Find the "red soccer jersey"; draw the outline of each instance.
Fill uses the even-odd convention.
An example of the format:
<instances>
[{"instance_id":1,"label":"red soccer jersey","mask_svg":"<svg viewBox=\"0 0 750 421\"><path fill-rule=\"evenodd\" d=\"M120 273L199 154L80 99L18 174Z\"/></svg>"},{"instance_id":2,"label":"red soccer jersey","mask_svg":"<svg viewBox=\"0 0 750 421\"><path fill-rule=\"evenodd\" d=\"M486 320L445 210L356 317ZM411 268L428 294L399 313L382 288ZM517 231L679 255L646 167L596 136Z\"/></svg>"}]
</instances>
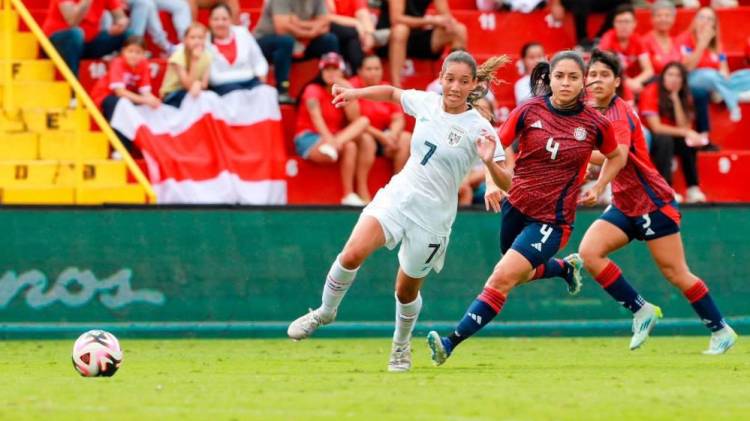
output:
<instances>
[{"instance_id":1,"label":"red soccer jersey","mask_svg":"<svg viewBox=\"0 0 750 421\"><path fill-rule=\"evenodd\" d=\"M403 114L400 105L391 102L381 101L374 101L363 99L359 100L360 114L369 118L371 126L382 131L389 129L393 116ZM358 75L349 80L353 87L360 88L364 86Z\"/></svg>"},{"instance_id":2,"label":"red soccer jersey","mask_svg":"<svg viewBox=\"0 0 750 421\"><path fill-rule=\"evenodd\" d=\"M546 223L572 226L581 186L592 150L597 148L606 155L616 150L617 144L611 123L602 115L591 107L581 105L575 110L561 111L553 108L548 97L536 97L515 108L500 130L500 138L504 147L510 146L516 137L520 136L519 151L508 199L512 205L530 218Z\"/></svg>"},{"instance_id":3,"label":"red soccer jersey","mask_svg":"<svg viewBox=\"0 0 750 421\"><path fill-rule=\"evenodd\" d=\"M707 48L706 47L696 67L697 68L712 68L720 71L720 63L727 60L726 55L722 52L715 52ZM687 32L678 37L678 42L680 45L680 50L684 58L685 57L692 53L696 49L696 45L693 35Z\"/></svg>"},{"instance_id":4,"label":"red soccer jersey","mask_svg":"<svg viewBox=\"0 0 750 421\"><path fill-rule=\"evenodd\" d=\"M613 204L625 214L631 217L641 216L654 211L674 201L673 190L654 167L651 161L640 121L631 107L621 98L615 97L605 114L615 129L618 144L627 146L629 151L627 164L618 174L612 182Z\"/></svg>"},{"instance_id":5,"label":"red soccer jersey","mask_svg":"<svg viewBox=\"0 0 750 421\"><path fill-rule=\"evenodd\" d=\"M92 91L91 95L96 104L100 106L106 97L113 94L115 89L124 88L132 92L140 94L144 94L151 91L150 71L148 61L144 59L134 67L129 66L122 57L117 57L111 62L107 74L99 80Z\"/></svg>"},{"instance_id":6,"label":"red soccer jersey","mask_svg":"<svg viewBox=\"0 0 750 421\"><path fill-rule=\"evenodd\" d=\"M601 39L599 45L599 49L606 51L612 51L618 55L623 65L624 73L630 77L635 77L641 72L640 65L638 60L640 56L647 54L639 36L635 34L632 35L626 47L622 46L617 38L615 31L611 29L604 34Z\"/></svg>"},{"instance_id":7,"label":"red soccer jersey","mask_svg":"<svg viewBox=\"0 0 750 421\"><path fill-rule=\"evenodd\" d=\"M653 67L655 74L659 75L669 62L681 62L682 56L680 51L680 47L674 38L671 39L671 47L668 51L664 50L655 37L653 31L652 31L642 37L642 42L645 49L648 54Z\"/></svg>"},{"instance_id":8,"label":"red soccer jersey","mask_svg":"<svg viewBox=\"0 0 750 421\"><path fill-rule=\"evenodd\" d=\"M659 110L659 91L660 83L653 83L649 85L642 91L639 102L639 109L643 117L653 116L657 116L663 124L671 126L676 126L676 122L672 119L665 116L660 115Z\"/></svg>"},{"instance_id":9,"label":"red soccer jersey","mask_svg":"<svg viewBox=\"0 0 750 421\"><path fill-rule=\"evenodd\" d=\"M306 87L301 98L298 112L295 136L305 131L312 131L317 133L318 131L313 124L307 106L306 102L310 99L314 98L318 100L320 110L327 127L334 134L343 129L346 125L346 120L344 110L336 107L332 104L333 97L329 91L320 85L312 83Z\"/></svg>"},{"instance_id":10,"label":"red soccer jersey","mask_svg":"<svg viewBox=\"0 0 750 421\"><path fill-rule=\"evenodd\" d=\"M105 10L114 10L122 8L121 4L119 0L92 0L90 6L83 19L78 25L84 32L84 40L88 42L94 39L101 31L101 19ZM81 0L51 0L45 21L42 26L46 35L49 36L56 32L67 29L70 29L70 25L66 22L60 10L60 4L67 3L72 3L77 4Z\"/></svg>"}]
</instances>

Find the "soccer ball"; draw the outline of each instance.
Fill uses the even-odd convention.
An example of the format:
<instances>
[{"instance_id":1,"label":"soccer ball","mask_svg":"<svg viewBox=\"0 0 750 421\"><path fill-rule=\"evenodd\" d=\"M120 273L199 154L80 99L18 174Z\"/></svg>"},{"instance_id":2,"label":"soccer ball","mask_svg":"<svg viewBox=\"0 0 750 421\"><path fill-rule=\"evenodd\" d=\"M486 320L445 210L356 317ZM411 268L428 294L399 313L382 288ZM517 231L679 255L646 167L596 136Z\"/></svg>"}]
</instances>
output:
<instances>
[{"instance_id":1,"label":"soccer ball","mask_svg":"<svg viewBox=\"0 0 750 421\"><path fill-rule=\"evenodd\" d=\"M81 335L75 342L72 355L72 360L74 368L84 377L91 377L104 376L109 377L115 374L122 362L123 356L119 343L116 337L110 333L102 330L91 330Z\"/></svg>"}]
</instances>

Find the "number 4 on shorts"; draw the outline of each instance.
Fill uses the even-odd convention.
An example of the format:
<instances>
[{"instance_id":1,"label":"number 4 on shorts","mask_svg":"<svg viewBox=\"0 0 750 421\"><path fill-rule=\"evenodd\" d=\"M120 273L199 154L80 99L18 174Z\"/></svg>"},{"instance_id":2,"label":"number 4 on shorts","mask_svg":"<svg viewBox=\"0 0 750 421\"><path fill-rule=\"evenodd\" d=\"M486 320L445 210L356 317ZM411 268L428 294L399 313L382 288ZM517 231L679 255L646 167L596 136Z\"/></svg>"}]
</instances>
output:
<instances>
[{"instance_id":1,"label":"number 4 on shorts","mask_svg":"<svg viewBox=\"0 0 750 421\"><path fill-rule=\"evenodd\" d=\"M434 248L432 252L425 262L425 264L427 264L433 259L440 247L440 244L428 244L429 249L430 248Z\"/></svg>"}]
</instances>

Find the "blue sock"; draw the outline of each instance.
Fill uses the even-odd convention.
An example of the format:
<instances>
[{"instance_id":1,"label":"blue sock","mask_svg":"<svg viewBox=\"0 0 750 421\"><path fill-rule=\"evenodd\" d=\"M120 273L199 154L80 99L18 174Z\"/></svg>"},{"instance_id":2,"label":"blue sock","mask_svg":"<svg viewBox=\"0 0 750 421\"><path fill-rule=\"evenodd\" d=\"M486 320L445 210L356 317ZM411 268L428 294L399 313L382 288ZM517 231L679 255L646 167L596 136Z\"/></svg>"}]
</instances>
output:
<instances>
[{"instance_id":1,"label":"blue sock","mask_svg":"<svg viewBox=\"0 0 750 421\"><path fill-rule=\"evenodd\" d=\"M643 298L627 281L622 275L620 268L614 262L610 262L600 274L595 277L596 281L601 285L610 296L620 303L627 309L634 313L640 309L646 303Z\"/></svg>"},{"instance_id":2,"label":"blue sock","mask_svg":"<svg viewBox=\"0 0 750 421\"><path fill-rule=\"evenodd\" d=\"M459 323L453 333L442 342L449 354L460 343L480 330L492 320L500 311L505 303L506 297L498 291L489 287L485 287L483 291L473 302L469 307L464 317Z\"/></svg>"},{"instance_id":3,"label":"blue sock","mask_svg":"<svg viewBox=\"0 0 750 421\"><path fill-rule=\"evenodd\" d=\"M711 297L705 284L701 279L695 284L683 293L684 294L705 325L713 332L720 330L725 326L725 322L718 308Z\"/></svg>"}]
</instances>

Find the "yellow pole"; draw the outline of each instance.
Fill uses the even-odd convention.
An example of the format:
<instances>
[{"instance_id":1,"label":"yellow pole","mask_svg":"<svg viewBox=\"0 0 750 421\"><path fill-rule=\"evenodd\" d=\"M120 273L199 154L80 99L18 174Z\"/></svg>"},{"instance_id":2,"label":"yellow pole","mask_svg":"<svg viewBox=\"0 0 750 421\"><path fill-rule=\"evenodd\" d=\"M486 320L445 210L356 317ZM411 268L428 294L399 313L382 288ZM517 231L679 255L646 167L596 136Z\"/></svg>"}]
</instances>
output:
<instances>
[{"instance_id":1,"label":"yellow pole","mask_svg":"<svg viewBox=\"0 0 750 421\"><path fill-rule=\"evenodd\" d=\"M3 93L4 109L7 116L15 116L16 111L13 94L13 59L11 38L14 31L11 27L12 10L11 5L9 0L3 0L3 39L5 72L3 80Z\"/></svg>"},{"instance_id":2,"label":"yellow pole","mask_svg":"<svg viewBox=\"0 0 750 421\"><path fill-rule=\"evenodd\" d=\"M107 137L110 143L123 158L128 168L145 191L150 203L156 203L156 195L148 180L117 137L111 127L80 83L77 78L72 72L31 15L21 0L10 0L21 18L31 30L47 55L54 63L66 81L72 86L78 101L83 103L97 124Z\"/></svg>"}]
</instances>

